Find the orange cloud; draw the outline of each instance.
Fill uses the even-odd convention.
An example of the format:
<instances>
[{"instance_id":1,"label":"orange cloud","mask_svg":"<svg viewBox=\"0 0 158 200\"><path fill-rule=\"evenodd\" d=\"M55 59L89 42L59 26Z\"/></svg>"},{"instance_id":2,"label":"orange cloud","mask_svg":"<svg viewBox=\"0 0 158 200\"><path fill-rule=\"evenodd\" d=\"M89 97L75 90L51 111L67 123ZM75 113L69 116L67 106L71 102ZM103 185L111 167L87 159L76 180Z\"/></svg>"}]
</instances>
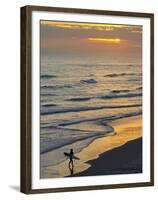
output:
<instances>
[{"instance_id":1,"label":"orange cloud","mask_svg":"<svg viewBox=\"0 0 158 200\"><path fill-rule=\"evenodd\" d=\"M41 25L45 25L49 26L62 28L75 29L94 29L102 31L102 30L105 31L113 31L114 29L118 29L123 28L129 30L135 30L135 28L139 29L139 27L137 26L127 25L111 24L95 23L88 23L72 22L68 22L52 21L42 20L40 21Z\"/></svg>"},{"instance_id":2,"label":"orange cloud","mask_svg":"<svg viewBox=\"0 0 158 200\"><path fill-rule=\"evenodd\" d=\"M122 41L118 38L88 38L88 40L94 42L92 41L96 42L100 42L111 43L118 44Z\"/></svg>"}]
</instances>

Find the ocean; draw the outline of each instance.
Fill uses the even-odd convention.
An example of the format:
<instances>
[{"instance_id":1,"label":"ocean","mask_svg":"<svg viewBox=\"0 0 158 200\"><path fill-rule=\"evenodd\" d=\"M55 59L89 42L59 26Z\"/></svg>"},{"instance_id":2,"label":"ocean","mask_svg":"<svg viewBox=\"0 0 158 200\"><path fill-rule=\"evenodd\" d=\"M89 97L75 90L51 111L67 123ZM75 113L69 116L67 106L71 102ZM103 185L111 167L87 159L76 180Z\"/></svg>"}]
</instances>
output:
<instances>
[{"instance_id":1,"label":"ocean","mask_svg":"<svg viewBox=\"0 0 158 200\"><path fill-rule=\"evenodd\" d=\"M69 62L66 60L61 62L57 61L53 58L50 57L41 59L40 90L40 160L41 178L45 178L44 170L49 166L54 166L67 160L63 153L64 152L69 152L72 147L75 154L81 151L96 139L102 137L115 134L113 127L109 126L107 122L126 117L140 115L142 112L142 67L138 64L120 64L100 62L99 61L93 62ZM59 175L58 171L52 171L51 177L58 177Z\"/></svg>"}]
</instances>

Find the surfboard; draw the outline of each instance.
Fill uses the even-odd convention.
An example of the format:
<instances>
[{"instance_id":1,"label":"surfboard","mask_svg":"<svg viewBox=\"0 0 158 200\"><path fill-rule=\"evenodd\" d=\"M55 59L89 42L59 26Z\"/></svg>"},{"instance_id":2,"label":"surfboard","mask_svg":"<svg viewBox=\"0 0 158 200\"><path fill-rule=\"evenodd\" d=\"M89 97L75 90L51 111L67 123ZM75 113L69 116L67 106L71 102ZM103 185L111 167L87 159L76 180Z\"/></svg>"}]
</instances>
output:
<instances>
[{"instance_id":1,"label":"surfboard","mask_svg":"<svg viewBox=\"0 0 158 200\"><path fill-rule=\"evenodd\" d=\"M79 160L81 159L79 158L78 157L73 155L72 158L72 159ZM64 152L64 155L70 158L70 153Z\"/></svg>"}]
</instances>

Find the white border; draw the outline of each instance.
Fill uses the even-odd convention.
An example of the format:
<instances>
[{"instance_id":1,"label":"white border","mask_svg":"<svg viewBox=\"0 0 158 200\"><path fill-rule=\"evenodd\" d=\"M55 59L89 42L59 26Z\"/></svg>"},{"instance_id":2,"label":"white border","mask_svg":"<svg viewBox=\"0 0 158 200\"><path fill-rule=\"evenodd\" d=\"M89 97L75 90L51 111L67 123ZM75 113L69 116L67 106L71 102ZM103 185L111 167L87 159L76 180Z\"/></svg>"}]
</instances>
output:
<instances>
[{"instance_id":1,"label":"white border","mask_svg":"<svg viewBox=\"0 0 158 200\"><path fill-rule=\"evenodd\" d=\"M150 118L150 19L144 18L132 17L110 16L99 15L91 14L82 14L49 12L33 11L32 16L32 189L56 188L63 187L88 186L97 185L101 185L131 183L150 182ZM62 178L46 179L40 179L40 158L39 154L40 150L39 142L40 132L40 128L39 124L40 120L40 112L39 108L40 104L39 100L40 92L40 53L40 34L40 19L47 20L52 20L82 22L105 23L119 24L142 25L143 27L143 173L141 174L120 175L116 175L89 177Z\"/></svg>"}]
</instances>

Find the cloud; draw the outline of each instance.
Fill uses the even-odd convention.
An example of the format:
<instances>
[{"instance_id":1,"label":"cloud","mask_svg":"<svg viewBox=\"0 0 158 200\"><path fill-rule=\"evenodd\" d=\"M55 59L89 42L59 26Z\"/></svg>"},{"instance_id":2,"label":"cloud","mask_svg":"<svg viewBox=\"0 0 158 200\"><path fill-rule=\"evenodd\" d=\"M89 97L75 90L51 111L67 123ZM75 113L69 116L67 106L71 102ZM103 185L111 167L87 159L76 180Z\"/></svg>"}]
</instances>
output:
<instances>
[{"instance_id":1,"label":"cloud","mask_svg":"<svg viewBox=\"0 0 158 200\"><path fill-rule=\"evenodd\" d=\"M51 27L55 27L67 29L84 29L86 30L93 29L101 31L112 31L116 29L125 29L129 31L141 31L140 27L142 26L128 25L112 24L95 23L86 23L82 22L84 23L76 22L69 22L53 21L42 20L40 21L41 25L45 25Z\"/></svg>"},{"instance_id":2,"label":"cloud","mask_svg":"<svg viewBox=\"0 0 158 200\"><path fill-rule=\"evenodd\" d=\"M117 38L88 38L88 41L97 42L103 42L108 43L119 44L121 41L121 39Z\"/></svg>"}]
</instances>

